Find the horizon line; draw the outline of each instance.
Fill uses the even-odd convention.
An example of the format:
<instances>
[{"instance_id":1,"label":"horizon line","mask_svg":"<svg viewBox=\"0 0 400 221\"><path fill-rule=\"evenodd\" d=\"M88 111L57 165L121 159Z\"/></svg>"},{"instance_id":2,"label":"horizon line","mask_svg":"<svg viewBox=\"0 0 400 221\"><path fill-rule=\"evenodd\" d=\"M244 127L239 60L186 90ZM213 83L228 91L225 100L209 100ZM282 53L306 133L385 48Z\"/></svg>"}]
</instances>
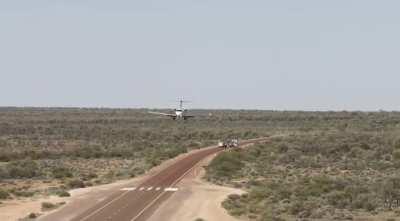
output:
<instances>
[{"instance_id":1,"label":"horizon line","mask_svg":"<svg viewBox=\"0 0 400 221\"><path fill-rule=\"evenodd\" d=\"M259 108L207 108L209 107L201 108L196 107L192 108L187 108L187 110L213 110L220 111L224 110L241 111L245 110L246 111L260 111L283 112L362 112L366 113L385 112L400 112L400 110L387 110L383 109L373 110L349 109L292 109L281 109ZM170 109L171 110L175 108L167 107L127 107L93 106L11 106L1 106L0 104L0 109L12 108L17 109L90 109L119 110L139 110L144 109L155 110L159 109L160 110Z\"/></svg>"}]
</instances>

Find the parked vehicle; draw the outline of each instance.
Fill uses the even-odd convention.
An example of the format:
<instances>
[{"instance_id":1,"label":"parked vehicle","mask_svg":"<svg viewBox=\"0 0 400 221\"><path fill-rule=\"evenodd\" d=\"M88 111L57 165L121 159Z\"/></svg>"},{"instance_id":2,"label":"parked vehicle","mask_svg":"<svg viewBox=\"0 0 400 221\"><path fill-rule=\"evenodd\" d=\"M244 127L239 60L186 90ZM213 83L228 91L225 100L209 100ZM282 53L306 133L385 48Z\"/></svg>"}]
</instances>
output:
<instances>
[{"instance_id":1,"label":"parked vehicle","mask_svg":"<svg viewBox=\"0 0 400 221\"><path fill-rule=\"evenodd\" d=\"M228 139L224 141L219 141L218 143L218 147L225 148L235 148L239 146L239 140L237 139Z\"/></svg>"}]
</instances>

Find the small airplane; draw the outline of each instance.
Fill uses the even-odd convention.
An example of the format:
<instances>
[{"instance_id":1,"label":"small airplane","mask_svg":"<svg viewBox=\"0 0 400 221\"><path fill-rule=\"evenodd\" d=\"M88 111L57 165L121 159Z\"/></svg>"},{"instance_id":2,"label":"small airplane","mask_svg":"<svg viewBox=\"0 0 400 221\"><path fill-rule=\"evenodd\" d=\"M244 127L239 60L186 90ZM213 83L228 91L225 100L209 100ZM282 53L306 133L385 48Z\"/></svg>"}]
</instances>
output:
<instances>
[{"instance_id":1,"label":"small airplane","mask_svg":"<svg viewBox=\"0 0 400 221\"><path fill-rule=\"evenodd\" d=\"M181 119L186 120L190 118L194 118L195 116L187 114L188 110L186 109L184 109L183 104L189 102L184 100L179 100L180 106L179 104L179 109L175 109L174 108L173 113L167 113L155 112L149 111L148 113L152 114L165 116L170 117L174 120Z\"/></svg>"}]
</instances>

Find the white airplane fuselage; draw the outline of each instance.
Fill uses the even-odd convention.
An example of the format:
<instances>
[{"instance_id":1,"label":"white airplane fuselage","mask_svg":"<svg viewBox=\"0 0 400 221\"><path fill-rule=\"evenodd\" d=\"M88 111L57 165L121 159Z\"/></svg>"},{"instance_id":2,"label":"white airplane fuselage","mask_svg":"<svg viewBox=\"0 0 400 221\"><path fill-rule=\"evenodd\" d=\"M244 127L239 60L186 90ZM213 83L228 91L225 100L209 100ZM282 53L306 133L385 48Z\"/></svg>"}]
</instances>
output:
<instances>
[{"instance_id":1,"label":"white airplane fuselage","mask_svg":"<svg viewBox=\"0 0 400 221\"><path fill-rule=\"evenodd\" d=\"M160 112L149 111L149 113L153 114L166 116L171 118L174 120L180 119L187 120L187 119L195 117L196 116L190 115L188 115L187 110L183 108L183 102L186 102L182 100L180 100L180 103L179 108L173 109L174 110L168 113L164 113Z\"/></svg>"},{"instance_id":2,"label":"white airplane fuselage","mask_svg":"<svg viewBox=\"0 0 400 221\"><path fill-rule=\"evenodd\" d=\"M185 111L178 109L176 109L175 112L177 118L183 118L183 112Z\"/></svg>"}]
</instances>

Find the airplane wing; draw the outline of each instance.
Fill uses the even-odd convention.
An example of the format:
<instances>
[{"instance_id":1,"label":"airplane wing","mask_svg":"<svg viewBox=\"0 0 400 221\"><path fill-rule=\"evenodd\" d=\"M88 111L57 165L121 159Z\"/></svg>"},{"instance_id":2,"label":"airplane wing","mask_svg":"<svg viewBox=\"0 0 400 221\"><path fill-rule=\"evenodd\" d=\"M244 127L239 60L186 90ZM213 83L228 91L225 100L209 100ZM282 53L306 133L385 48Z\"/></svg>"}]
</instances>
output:
<instances>
[{"instance_id":1,"label":"airplane wing","mask_svg":"<svg viewBox=\"0 0 400 221\"><path fill-rule=\"evenodd\" d=\"M176 115L174 114L163 113L159 112L154 112L150 111L147 113L158 115L167 116L172 117L176 117Z\"/></svg>"}]
</instances>

